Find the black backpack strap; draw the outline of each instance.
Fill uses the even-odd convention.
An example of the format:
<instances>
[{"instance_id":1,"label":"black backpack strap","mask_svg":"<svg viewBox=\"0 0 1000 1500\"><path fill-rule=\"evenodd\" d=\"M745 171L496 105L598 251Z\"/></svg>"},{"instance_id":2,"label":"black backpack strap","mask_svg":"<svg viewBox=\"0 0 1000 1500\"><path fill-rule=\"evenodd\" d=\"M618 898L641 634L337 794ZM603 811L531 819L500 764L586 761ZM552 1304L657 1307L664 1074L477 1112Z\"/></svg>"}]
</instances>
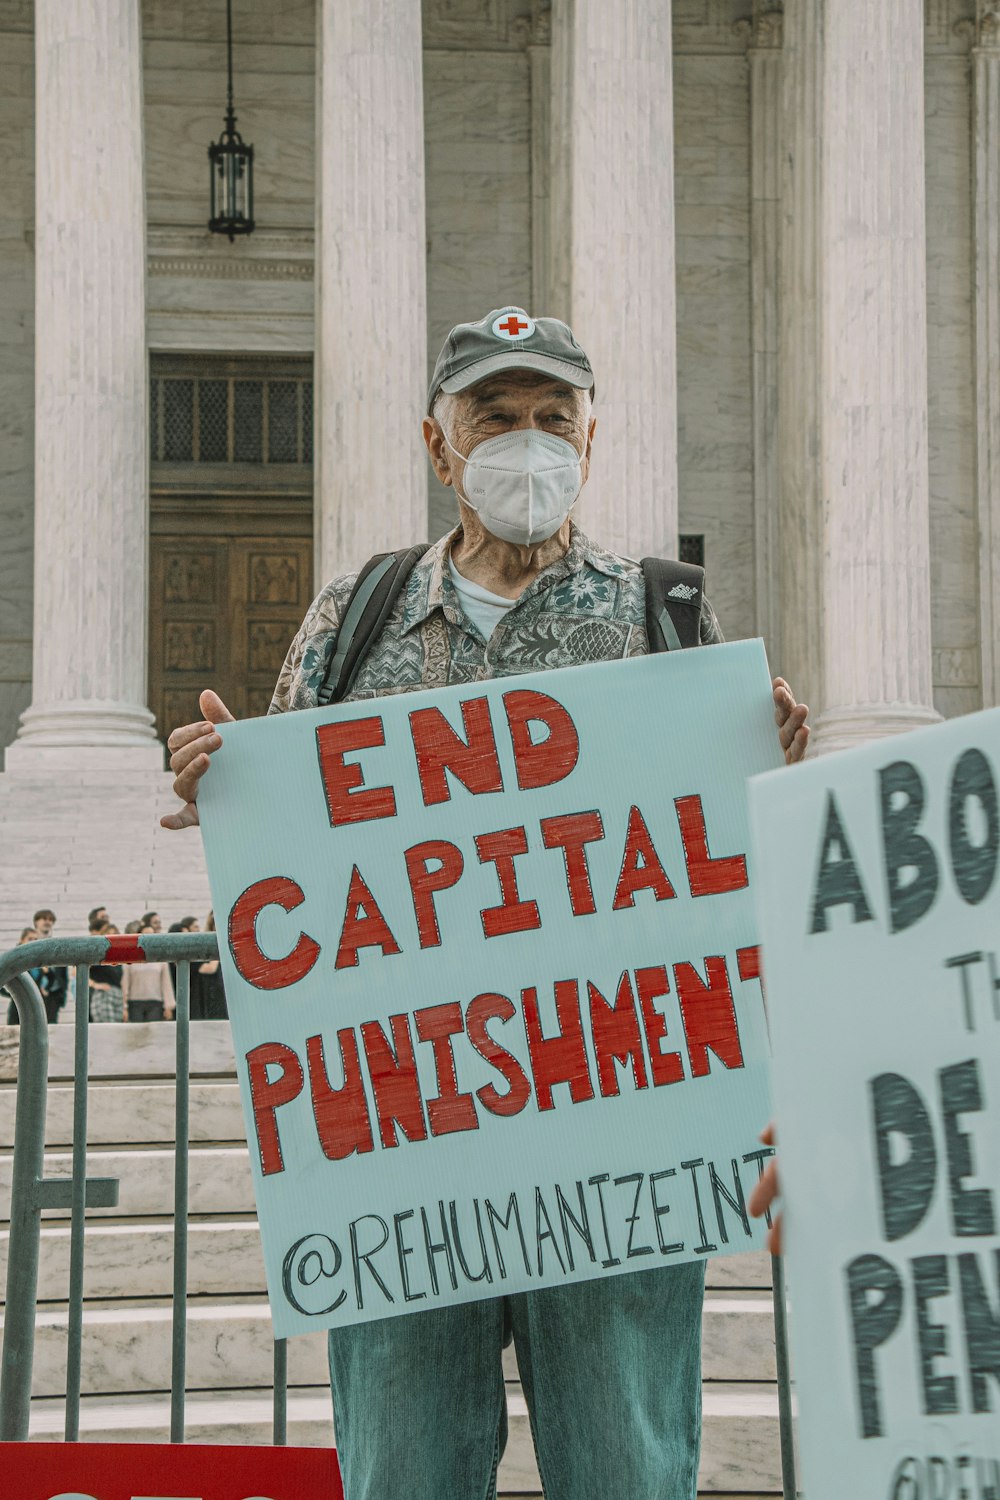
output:
<instances>
[{"instance_id":1,"label":"black backpack strap","mask_svg":"<svg viewBox=\"0 0 1000 1500\"><path fill-rule=\"evenodd\" d=\"M650 652L676 650L700 645L700 628L704 583L704 568L670 559L648 557L641 560L646 590L646 627Z\"/></svg>"},{"instance_id":2,"label":"black backpack strap","mask_svg":"<svg viewBox=\"0 0 1000 1500\"><path fill-rule=\"evenodd\" d=\"M427 551L430 544L417 544L403 553L392 552L373 556L359 572L338 630L336 645L317 695L317 704L322 706L341 701L351 686L366 652L383 628L395 602L414 566Z\"/></svg>"}]
</instances>

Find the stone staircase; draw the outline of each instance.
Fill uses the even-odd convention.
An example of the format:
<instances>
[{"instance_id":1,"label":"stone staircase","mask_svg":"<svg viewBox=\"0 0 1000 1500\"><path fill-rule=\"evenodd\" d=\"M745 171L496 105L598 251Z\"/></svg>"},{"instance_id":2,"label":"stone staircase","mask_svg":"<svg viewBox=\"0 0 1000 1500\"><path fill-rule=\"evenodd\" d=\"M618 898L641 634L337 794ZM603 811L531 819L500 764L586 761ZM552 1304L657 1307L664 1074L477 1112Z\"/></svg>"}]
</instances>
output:
<instances>
[{"instance_id":1,"label":"stone staircase","mask_svg":"<svg viewBox=\"0 0 1000 1500\"><path fill-rule=\"evenodd\" d=\"M92 1027L88 1173L121 1179L119 1206L87 1214L81 1439L92 1441L160 1441L168 1438L171 1330L173 1167L173 1027L134 1025ZM270 1442L272 1345L257 1225L228 1023L210 1022L192 1026L189 1276L186 1435L191 1442ZM769 1259L761 1253L712 1261L704 1321L704 1432L700 1490L715 1497L764 1497L781 1493ZM33 1438L61 1439L65 1382L69 1225L65 1211L47 1211L42 1232L31 1429ZM329 1445L333 1431L322 1334L289 1340L288 1442ZM68 1176L71 1168L73 1026L51 1028L46 1176ZM502 1496L541 1496L527 1416L512 1348L504 1352L511 1435L499 1478ZM0 1219L9 1215L17 1049L17 1029L0 1027ZM6 1286L6 1228L0 1240L0 1289Z\"/></svg>"},{"instance_id":2,"label":"stone staircase","mask_svg":"<svg viewBox=\"0 0 1000 1500\"><path fill-rule=\"evenodd\" d=\"M172 832L159 827L160 814L179 808L169 772L111 773L83 768L73 773L15 771L0 773L0 953L13 945L38 908L49 907L57 913L56 937L87 933L87 914L96 904L106 904L112 921L120 928L152 908L160 912L165 930L171 922L193 913L203 924L211 903L199 831Z\"/></svg>"}]
</instances>

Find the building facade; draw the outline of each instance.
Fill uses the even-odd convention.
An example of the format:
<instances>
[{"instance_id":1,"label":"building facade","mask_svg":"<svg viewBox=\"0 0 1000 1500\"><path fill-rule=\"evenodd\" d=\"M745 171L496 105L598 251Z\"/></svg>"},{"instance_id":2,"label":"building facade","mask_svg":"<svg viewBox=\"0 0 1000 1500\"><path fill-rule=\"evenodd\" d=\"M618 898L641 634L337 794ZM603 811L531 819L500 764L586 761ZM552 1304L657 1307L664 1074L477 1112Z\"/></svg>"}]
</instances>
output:
<instances>
[{"instance_id":1,"label":"building facade","mask_svg":"<svg viewBox=\"0 0 1000 1500\"><path fill-rule=\"evenodd\" d=\"M433 478L420 435L428 374L449 327L509 303L568 319L595 366L597 437L578 519L594 538L634 556L683 550L705 561L710 594L728 639L762 634L772 663L810 704L820 752L1000 702L1000 14L979 0L472 0L233 0L237 128L255 146L255 233L232 241L208 232L208 144L220 134L226 90L226 4L191 0L0 0L3 155L0 236L0 823L11 858L0 880L0 941L11 941L37 904L54 905L70 929L101 900L121 922L155 904L171 917L208 902L198 839L155 827L170 798L162 738L194 713L200 687L216 686L238 716L263 712L288 641L317 585L385 548L440 534L453 522L453 495Z\"/></svg>"}]
</instances>

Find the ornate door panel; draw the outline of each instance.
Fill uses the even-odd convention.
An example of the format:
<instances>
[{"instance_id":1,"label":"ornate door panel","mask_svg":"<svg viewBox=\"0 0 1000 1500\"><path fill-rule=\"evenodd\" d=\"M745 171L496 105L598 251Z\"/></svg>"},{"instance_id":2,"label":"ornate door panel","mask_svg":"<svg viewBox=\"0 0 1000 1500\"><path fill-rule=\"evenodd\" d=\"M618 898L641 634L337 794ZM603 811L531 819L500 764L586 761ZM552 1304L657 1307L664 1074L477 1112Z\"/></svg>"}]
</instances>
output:
<instances>
[{"instance_id":1,"label":"ornate door panel","mask_svg":"<svg viewBox=\"0 0 1000 1500\"><path fill-rule=\"evenodd\" d=\"M237 717L262 715L267 712L279 671L312 597L311 542L262 537L234 542L230 549L230 635L233 672L243 694L243 712Z\"/></svg>"},{"instance_id":2,"label":"ornate door panel","mask_svg":"<svg viewBox=\"0 0 1000 1500\"><path fill-rule=\"evenodd\" d=\"M265 715L286 653L313 596L311 521L308 512L269 516L259 507L251 523L245 513L207 498L195 508L189 499L184 520L161 502L153 511L150 564L150 706L157 719L157 733L165 740L172 728L201 718L197 697L206 686L218 692L236 718Z\"/></svg>"}]
</instances>

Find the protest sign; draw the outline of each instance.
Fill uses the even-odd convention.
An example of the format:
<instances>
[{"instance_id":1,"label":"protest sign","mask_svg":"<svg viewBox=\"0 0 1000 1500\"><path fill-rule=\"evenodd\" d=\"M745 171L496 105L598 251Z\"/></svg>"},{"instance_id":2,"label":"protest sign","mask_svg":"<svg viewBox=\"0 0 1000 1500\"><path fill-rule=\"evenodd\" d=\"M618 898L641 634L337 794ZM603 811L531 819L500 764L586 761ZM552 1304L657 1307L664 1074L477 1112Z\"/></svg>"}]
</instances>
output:
<instances>
[{"instance_id":1,"label":"protest sign","mask_svg":"<svg viewBox=\"0 0 1000 1500\"><path fill-rule=\"evenodd\" d=\"M756 895L762 940L787 1244L793 1364L799 1397L804 1489L810 1500L988 1500L1000 1496L1000 844L1000 711L993 710L807 763L785 777L759 776L750 787Z\"/></svg>"},{"instance_id":2,"label":"protest sign","mask_svg":"<svg viewBox=\"0 0 1000 1500\"><path fill-rule=\"evenodd\" d=\"M306 1496L324 1500L344 1500L336 1454L333 1449L189 1444L96 1443L34 1442L0 1443L0 1470L4 1495L14 1500L182 1500L305 1500Z\"/></svg>"},{"instance_id":3,"label":"protest sign","mask_svg":"<svg viewBox=\"0 0 1000 1500\"><path fill-rule=\"evenodd\" d=\"M752 642L418 692L227 725L199 798L276 1332L283 1335L744 1249L761 1242L744 1204L766 1154L756 1138L768 1114L766 1045L746 847L745 776L781 761L763 646Z\"/></svg>"}]
</instances>

